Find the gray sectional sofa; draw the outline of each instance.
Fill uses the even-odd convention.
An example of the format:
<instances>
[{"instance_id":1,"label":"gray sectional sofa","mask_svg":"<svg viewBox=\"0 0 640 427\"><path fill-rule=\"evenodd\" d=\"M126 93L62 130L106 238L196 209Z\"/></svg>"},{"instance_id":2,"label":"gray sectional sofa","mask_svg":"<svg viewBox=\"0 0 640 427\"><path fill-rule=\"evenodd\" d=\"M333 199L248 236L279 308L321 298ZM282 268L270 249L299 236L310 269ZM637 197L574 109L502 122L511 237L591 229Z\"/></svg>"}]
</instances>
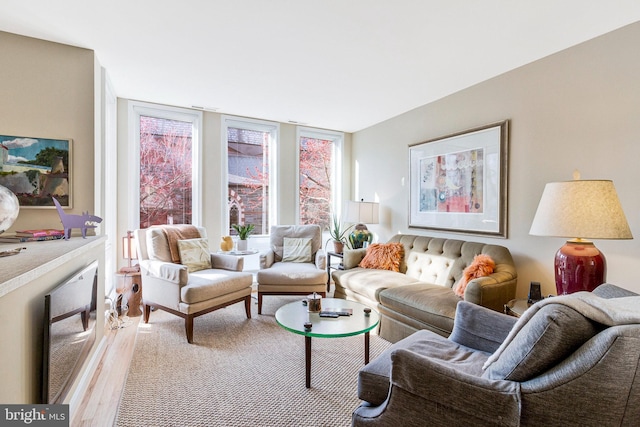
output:
<instances>
[{"instance_id":1,"label":"gray sectional sofa","mask_svg":"<svg viewBox=\"0 0 640 427\"><path fill-rule=\"evenodd\" d=\"M357 266L365 255L366 249L345 250L343 257L343 269L334 271L332 277L335 283L334 297L359 301L377 309L382 315L378 334L390 342L396 342L419 330L427 329L446 337L452 332L457 303L463 299L455 295L453 288L461 278L464 270L478 254L489 255L496 264L492 275L469 281L464 294L464 300L498 311L502 312L506 303L515 297L517 274L511 254L506 247L476 242L403 234L392 236L389 242L400 242L404 247L404 257L400 265L400 272L364 268Z\"/></svg>"}]
</instances>

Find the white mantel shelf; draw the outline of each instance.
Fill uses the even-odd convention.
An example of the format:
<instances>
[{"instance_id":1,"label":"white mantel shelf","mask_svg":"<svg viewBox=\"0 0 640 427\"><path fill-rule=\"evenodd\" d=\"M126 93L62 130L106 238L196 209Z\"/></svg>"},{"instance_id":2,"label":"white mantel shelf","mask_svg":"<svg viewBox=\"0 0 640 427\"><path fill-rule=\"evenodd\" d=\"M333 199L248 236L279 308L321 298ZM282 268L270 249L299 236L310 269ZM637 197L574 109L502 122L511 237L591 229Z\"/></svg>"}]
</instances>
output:
<instances>
[{"instance_id":1,"label":"white mantel shelf","mask_svg":"<svg viewBox=\"0 0 640 427\"><path fill-rule=\"evenodd\" d=\"M19 254L0 258L0 297L5 295L44 275L88 250L98 246L106 240L106 236L94 236L85 238L79 237L73 237L69 240L62 239L58 240L21 243L0 243L0 251L10 250L19 247L27 248Z\"/></svg>"}]
</instances>

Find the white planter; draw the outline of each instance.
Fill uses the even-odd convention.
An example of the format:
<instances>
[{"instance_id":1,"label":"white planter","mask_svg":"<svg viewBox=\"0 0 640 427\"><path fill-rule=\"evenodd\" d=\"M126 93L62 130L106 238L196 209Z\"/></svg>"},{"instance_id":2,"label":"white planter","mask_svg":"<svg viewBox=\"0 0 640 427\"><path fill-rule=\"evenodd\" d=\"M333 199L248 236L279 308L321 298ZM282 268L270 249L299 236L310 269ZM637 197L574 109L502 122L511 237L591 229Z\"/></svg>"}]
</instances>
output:
<instances>
[{"instance_id":1,"label":"white planter","mask_svg":"<svg viewBox=\"0 0 640 427\"><path fill-rule=\"evenodd\" d=\"M240 251L246 251L248 247L248 240L244 240L238 239L237 242L237 250Z\"/></svg>"}]
</instances>

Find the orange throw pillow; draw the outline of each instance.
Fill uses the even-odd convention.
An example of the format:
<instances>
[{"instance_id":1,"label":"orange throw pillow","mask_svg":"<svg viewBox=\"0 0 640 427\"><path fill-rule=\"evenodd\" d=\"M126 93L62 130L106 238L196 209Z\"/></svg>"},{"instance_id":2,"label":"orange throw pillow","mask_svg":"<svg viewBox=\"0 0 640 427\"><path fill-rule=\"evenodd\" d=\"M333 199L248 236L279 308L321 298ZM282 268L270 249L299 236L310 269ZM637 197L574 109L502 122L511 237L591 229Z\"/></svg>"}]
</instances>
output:
<instances>
[{"instance_id":1,"label":"orange throw pillow","mask_svg":"<svg viewBox=\"0 0 640 427\"><path fill-rule=\"evenodd\" d=\"M455 294L461 297L464 297L464 293L467 286L468 282L476 278L488 276L493 273L495 266L495 262L488 255L480 254L475 256L473 262L463 270L463 275L454 291Z\"/></svg>"},{"instance_id":2,"label":"orange throw pillow","mask_svg":"<svg viewBox=\"0 0 640 427\"><path fill-rule=\"evenodd\" d=\"M400 264L404 256L404 246L400 243L388 243L384 244L374 243L368 246L365 256L360 263L359 266L365 268L388 270L398 272L400 271Z\"/></svg>"}]
</instances>

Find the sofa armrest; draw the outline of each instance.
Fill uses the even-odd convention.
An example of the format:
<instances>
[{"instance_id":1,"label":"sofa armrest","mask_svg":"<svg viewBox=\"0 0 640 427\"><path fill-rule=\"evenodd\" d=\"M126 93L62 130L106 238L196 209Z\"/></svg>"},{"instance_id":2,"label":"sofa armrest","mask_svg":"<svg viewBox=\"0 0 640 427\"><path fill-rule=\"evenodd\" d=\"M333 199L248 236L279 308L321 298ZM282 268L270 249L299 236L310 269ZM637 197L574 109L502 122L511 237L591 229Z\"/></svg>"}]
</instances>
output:
<instances>
[{"instance_id":1,"label":"sofa armrest","mask_svg":"<svg viewBox=\"0 0 640 427\"><path fill-rule=\"evenodd\" d=\"M357 249L344 249L343 254L343 259L342 263L345 270L357 267L362 260L366 254L366 248L361 248Z\"/></svg>"},{"instance_id":2,"label":"sofa armrest","mask_svg":"<svg viewBox=\"0 0 640 427\"><path fill-rule=\"evenodd\" d=\"M486 307L499 312L503 312L505 303L515 298L517 279L517 275L514 271L501 271L495 272L488 276L477 278L469 281L464 294L464 300L470 302Z\"/></svg>"},{"instance_id":3,"label":"sofa armrest","mask_svg":"<svg viewBox=\"0 0 640 427\"><path fill-rule=\"evenodd\" d=\"M155 260L141 260L140 263L142 273L146 276L163 280L172 283L183 285L187 283L188 279L188 270L186 266L178 264Z\"/></svg>"},{"instance_id":4,"label":"sofa armrest","mask_svg":"<svg viewBox=\"0 0 640 427\"><path fill-rule=\"evenodd\" d=\"M513 326L518 321L516 317L509 316L469 302L461 301L457 304L453 330L449 338L452 341L464 346L489 353L495 352L500 345L505 339Z\"/></svg>"},{"instance_id":5,"label":"sofa armrest","mask_svg":"<svg viewBox=\"0 0 640 427\"><path fill-rule=\"evenodd\" d=\"M275 254L272 250L268 250L260 253L260 269L264 269L269 268L274 264L275 260Z\"/></svg>"},{"instance_id":6,"label":"sofa armrest","mask_svg":"<svg viewBox=\"0 0 640 427\"><path fill-rule=\"evenodd\" d=\"M391 385L387 400L377 407L363 404L352 413L352 427L400 425L404 426L449 425L473 426L478 425L509 426L518 426L520 422L520 384L515 382L488 380L463 373L452 367L406 349L398 349L392 352Z\"/></svg>"},{"instance_id":7,"label":"sofa armrest","mask_svg":"<svg viewBox=\"0 0 640 427\"><path fill-rule=\"evenodd\" d=\"M211 253L211 260L212 268L217 269L222 269L232 271L242 271L244 266L244 258L241 256L236 256L223 254L219 254Z\"/></svg>"},{"instance_id":8,"label":"sofa armrest","mask_svg":"<svg viewBox=\"0 0 640 427\"><path fill-rule=\"evenodd\" d=\"M315 260L315 264L318 269L325 270L326 268L326 253L321 249L316 252Z\"/></svg>"},{"instance_id":9,"label":"sofa armrest","mask_svg":"<svg viewBox=\"0 0 640 427\"><path fill-rule=\"evenodd\" d=\"M398 349L391 353L392 362L391 375L391 396L395 387L402 389L426 402L427 407L441 408L443 417L456 421L456 425L519 425L520 413L520 386L517 382L489 380L464 373L448 365L406 349ZM430 419L427 408L424 419ZM440 423L430 423L436 425Z\"/></svg>"}]
</instances>

